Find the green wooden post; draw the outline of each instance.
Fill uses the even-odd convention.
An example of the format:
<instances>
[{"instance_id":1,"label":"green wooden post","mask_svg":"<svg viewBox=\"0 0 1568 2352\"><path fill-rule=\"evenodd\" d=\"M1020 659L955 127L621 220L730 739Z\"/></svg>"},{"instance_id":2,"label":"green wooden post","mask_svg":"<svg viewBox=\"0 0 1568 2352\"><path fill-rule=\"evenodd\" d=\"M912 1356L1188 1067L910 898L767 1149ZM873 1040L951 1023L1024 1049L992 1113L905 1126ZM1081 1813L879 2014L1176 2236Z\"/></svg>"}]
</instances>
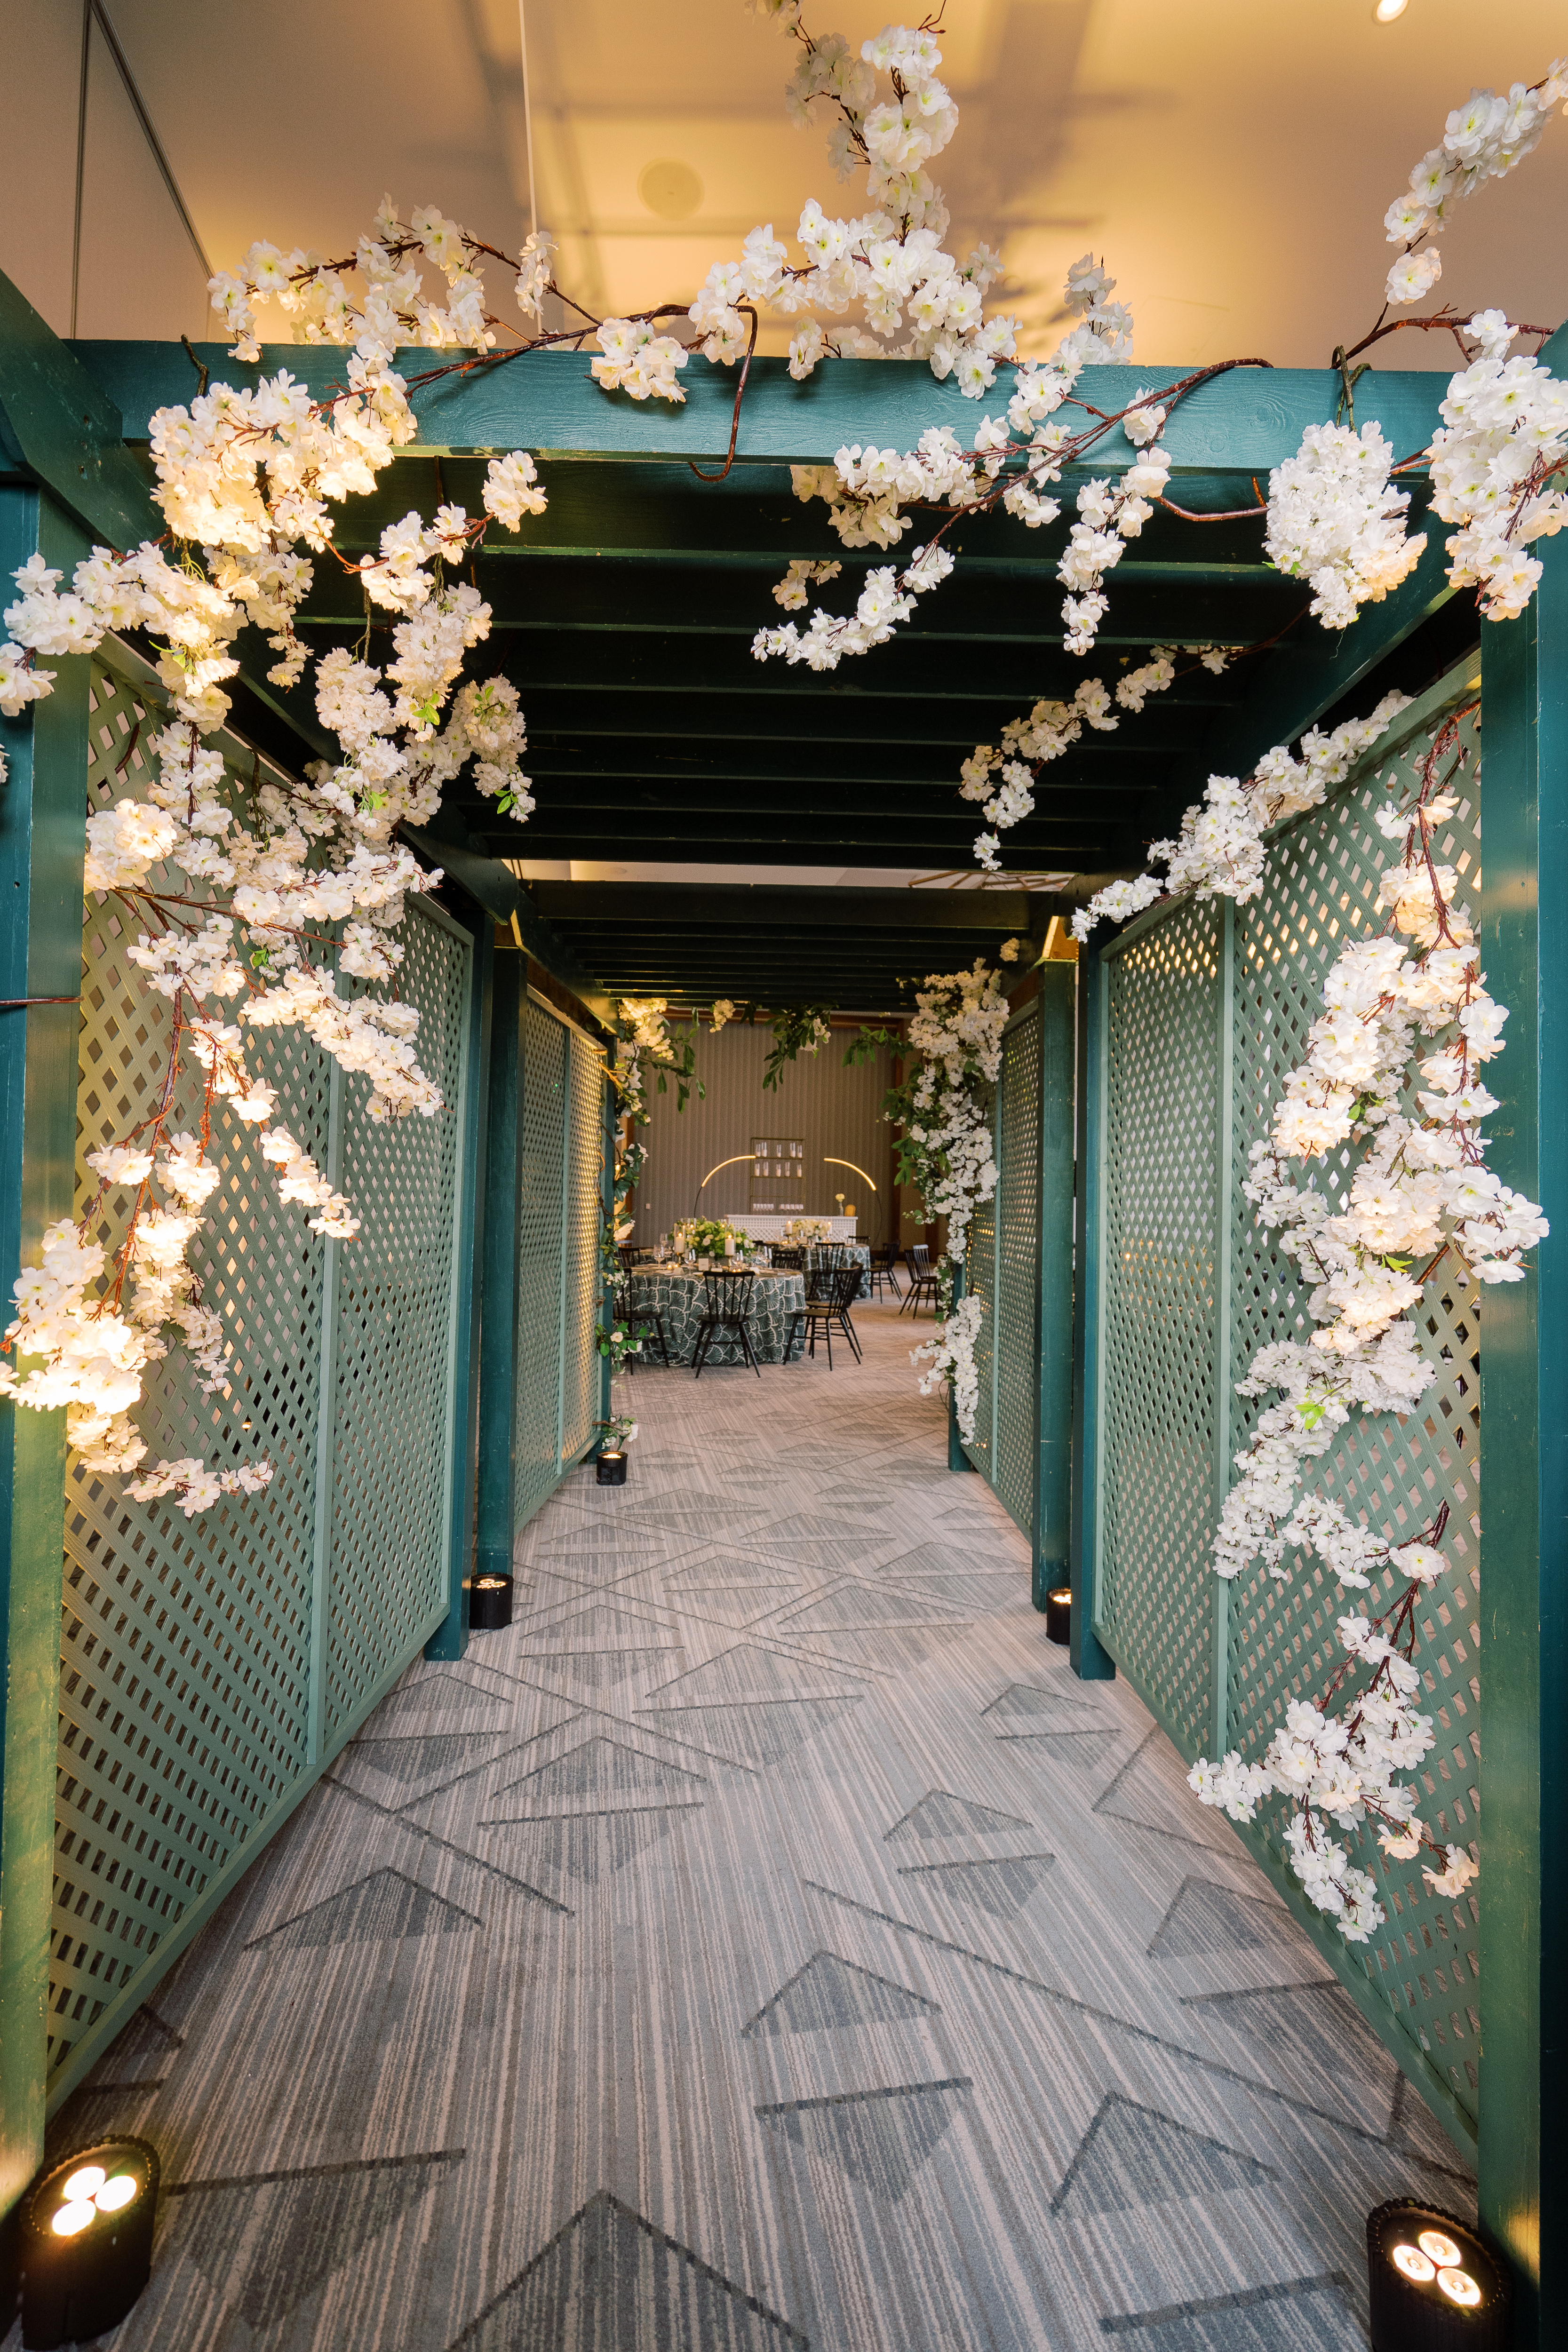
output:
<instances>
[{"instance_id":1,"label":"green wooden post","mask_svg":"<svg viewBox=\"0 0 1568 2352\"><path fill-rule=\"evenodd\" d=\"M1069 1569L1073 1594L1069 1655L1073 1672L1083 1679L1113 1679L1116 1666L1095 1633L1098 1559L1102 1215L1104 1055L1109 974L1098 953L1088 950L1079 955L1077 1003L1077 1185L1075 1200L1075 1279L1073 1306L1072 1451Z\"/></svg>"},{"instance_id":2,"label":"green wooden post","mask_svg":"<svg viewBox=\"0 0 1568 2352\"><path fill-rule=\"evenodd\" d=\"M510 1575L513 1558L520 1236L522 1171L522 1090L521 1020L527 983L527 960L521 953L500 951L494 957L489 1076L489 1127L480 1309L477 1575Z\"/></svg>"},{"instance_id":3,"label":"green wooden post","mask_svg":"<svg viewBox=\"0 0 1568 2352\"><path fill-rule=\"evenodd\" d=\"M0 796L0 996L66 996L70 1002L0 1012L0 1287L7 1321L18 1268L37 1264L44 1228L72 1214L89 712L89 661L79 656L53 660L54 693L0 730L11 771ZM0 1706L0 2213L13 2207L41 2160L45 2112L46 2015L52 1889L66 1453L66 1412L36 1412L0 1402L0 1498L5 1540L0 1550L0 1627L6 1645ZM68 573L88 551L87 536L45 493L22 485L0 486L0 577L8 588L12 572L36 551Z\"/></svg>"},{"instance_id":4,"label":"green wooden post","mask_svg":"<svg viewBox=\"0 0 1568 2352\"><path fill-rule=\"evenodd\" d=\"M1035 1483L1032 1596L1036 1608L1044 1611L1047 1591L1069 1579L1072 1479L1073 1379L1074 1071L1077 967L1068 961L1043 963L1037 971L1040 1055L1040 1170L1037 1296L1037 1466Z\"/></svg>"},{"instance_id":5,"label":"green wooden post","mask_svg":"<svg viewBox=\"0 0 1568 2352\"><path fill-rule=\"evenodd\" d=\"M483 1284L484 1280L493 990L495 966L494 923L477 901L465 914L474 939L467 1066L464 1096L463 1177L456 1244L458 1257L452 1397L454 1444L448 1544L449 1616L426 1643L424 1654L429 1660L454 1661L465 1655L468 1636L468 1579L477 1540Z\"/></svg>"},{"instance_id":6,"label":"green wooden post","mask_svg":"<svg viewBox=\"0 0 1568 2352\"><path fill-rule=\"evenodd\" d=\"M1537 599L1517 621L1482 625L1485 859L1481 954L1490 990L1510 1010L1505 1054L1487 1073L1502 1107L1489 1123L1492 1163L1503 1182L1542 1202L1553 1230L1524 1282L1487 1287L1482 1302L1480 1675L1483 1699L1479 1895L1484 2046L1479 2145L1479 2210L1484 2224L1514 2263L1521 2347L1568 2341L1568 2162L1563 2133L1568 2083L1563 1976L1568 1961L1568 1861L1560 1804L1568 1787L1568 548L1552 540L1537 543L1546 569ZM1567 336L1546 348L1562 373Z\"/></svg>"},{"instance_id":7,"label":"green wooden post","mask_svg":"<svg viewBox=\"0 0 1568 2352\"><path fill-rule=\"evenodd\" d=\"M601 1192L601 1216L607 1226L615 1210L616 1151L618 1129L618 1101L616 1085L606 1076L603 1090L602 1133L603 1165ZM600 1358L598 1417L601 1423L608 1422L613 1410L613 1360L607 1356ZM596 1320L606 1329L616 1321L616 1305L601 1265L598 1274L598 1306ZM595 1455L603 1449L604 1436L601 1431L591 1451ZM616 1051L613 1039L605 1046L606 1056L613 1061Z\"/></svg>"}]
</instances>

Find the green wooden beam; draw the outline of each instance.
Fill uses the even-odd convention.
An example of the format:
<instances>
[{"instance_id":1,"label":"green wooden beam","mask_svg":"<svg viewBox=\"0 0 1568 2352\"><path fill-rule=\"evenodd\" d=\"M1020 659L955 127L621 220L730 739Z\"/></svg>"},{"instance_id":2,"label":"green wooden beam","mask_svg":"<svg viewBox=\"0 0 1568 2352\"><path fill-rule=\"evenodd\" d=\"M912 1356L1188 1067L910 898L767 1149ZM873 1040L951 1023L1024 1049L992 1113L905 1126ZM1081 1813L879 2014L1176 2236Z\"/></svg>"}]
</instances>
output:
<instances>
[{"instance_id":1,"label":"green wooden beam","mask_svg":"<svg viewBox=\"0 0 1568 2352\"><path fill-rule=\"evenodd\" d=\"M784 930L890 929L930 932L958 929L1002 935L1027 931L1032 902L1026 892L799 887L532 881L528 890L541 914L552 920L632 926L643 936L650 926L674 929L714 924L735 933L774 926Z\"/></svg>"},{"instance_id":2,"label":"green wooden beam","mask_svg":"<svg viewBox=\"0 0 1568 2352\"><path fill-rule=\"evenodd\" d=\"M602 392L591 380L590 354L552 350L463 373L455 368L413 394L421 429L408 454L492 453L521 446L554 456L711 460L728 448L735 373L694 359L681 375L685 400L679 406ZM839 446L858 441L911 447L929 425L952 425L967 445L982 415L1005 408L1006 374L985 401L966 401L952 378L940 384L922 362L826 362L806 383L795 383L780 358L752 363L738 442L742 463L830 462ZM1307 424L1332 419L1340 390L1338 374L1321 370L1238 370L1197 390L1175 410L1163 436L1177 470L1247 478L1295 454ZM127 438L144 439L155 407L188 404L195 383L190 362L179 344L104 341L73 346L124 416ZM1357 389L1357 422L1377 420L1400 454L1424 447L1436 428L1447 379L1438 372L1377 372L1363 376ZM216 378L240 386L285 367L320 399L343 379L343 352L331 347L268 345L255 367L232 362L221 342L196 346ZM1121 407L1134 386L1129 369L1112 366L1084 371L1078 397L1101 411ZM1190 373L1186 366L1140 362L1135 381L1152 389ZM451 355L408 352L401 359L406 379L448 368ZM1096 454L1106 467L1130 462L1133 451L1118 432Z\"/></svg>"},{"instance_id":3,"label":"green wooden beam","mask_svg":"<svg viewBox=\"0 0 1568 2352\"><path fill-rule=\"evenodd\" d=\"M0 459L50 491L61 510L73 519L88 538L122 551L162 533L164 521L149 497L149 473L126 446L121 414L91 373L28 304L9 278L0 273Z\"/></svg>"}]
</instances>

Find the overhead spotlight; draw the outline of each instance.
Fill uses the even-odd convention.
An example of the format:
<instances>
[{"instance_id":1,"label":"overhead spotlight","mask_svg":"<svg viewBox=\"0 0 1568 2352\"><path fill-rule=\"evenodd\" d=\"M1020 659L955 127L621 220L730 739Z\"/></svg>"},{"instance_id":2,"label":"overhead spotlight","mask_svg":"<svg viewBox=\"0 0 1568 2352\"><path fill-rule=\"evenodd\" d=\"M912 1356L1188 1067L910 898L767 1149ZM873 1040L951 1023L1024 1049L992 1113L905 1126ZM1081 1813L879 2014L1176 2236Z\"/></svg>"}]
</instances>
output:
<instances>
[{"instance_id":1,"label":"overhead spotlight","mask_svg":"<svg viewBox=\"0 0 1568 2352\"><path fill-rule=\"evenodd\" d=\"M1404 14L1408 5L1408 0L1376 0L1373 11L1374 21L1382 24L1392 23Z\"/></svg>"},{"instance_id":2,"label":"overhead spotlight","mask_svg":"<svg viewBox=\"0 0 1568 2352\"><path fill-rule=\"evenodd\" d=\"M25 2203L23 2217L23 2345L32 2352L91 2339L117 2326L133 2305L149 2279L160 2170L156 2151L145 2141L125 2137L83 2148L42 2174Z\"/></svg>"}]
</instances>

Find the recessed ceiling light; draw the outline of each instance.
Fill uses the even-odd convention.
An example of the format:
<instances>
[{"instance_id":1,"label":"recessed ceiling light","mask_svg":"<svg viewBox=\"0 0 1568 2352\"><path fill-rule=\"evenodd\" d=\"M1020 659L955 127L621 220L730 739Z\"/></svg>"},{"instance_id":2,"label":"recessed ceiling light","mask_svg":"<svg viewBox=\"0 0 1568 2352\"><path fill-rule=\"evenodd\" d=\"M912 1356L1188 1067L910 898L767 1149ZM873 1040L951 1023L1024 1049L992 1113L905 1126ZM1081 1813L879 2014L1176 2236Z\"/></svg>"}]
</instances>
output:
<instances>
[{"instance_id":1,"label":"recessed ceiling light","mask_svg":"<svg viewBox=\"0 0 1568 2352\"><path fill-rule=\"evenodd\" d=\"M1379 23L1392 23L1404 14L1409 0L1375 0L1373 10L1374 20Z\"/></svg>"}]
</instances>

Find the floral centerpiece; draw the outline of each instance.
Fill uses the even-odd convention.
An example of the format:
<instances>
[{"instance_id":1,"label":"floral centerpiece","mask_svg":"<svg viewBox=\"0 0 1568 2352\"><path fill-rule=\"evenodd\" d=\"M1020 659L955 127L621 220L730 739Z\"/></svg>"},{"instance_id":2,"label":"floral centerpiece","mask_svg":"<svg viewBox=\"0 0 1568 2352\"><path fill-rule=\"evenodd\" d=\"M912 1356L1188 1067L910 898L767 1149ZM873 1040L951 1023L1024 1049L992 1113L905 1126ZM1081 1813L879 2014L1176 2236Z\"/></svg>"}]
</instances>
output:
<instances>
[{"instance_id":1,"label":"floral centerpiece","mask_svg":"<svg viewBox=\"0 0 1568 2352\"><path fill-rule=\"evenodd\" d=\"M681 1246L692 1249L699 1255L718 1258L729 1256L749 1259L755 1246L753 1238L726 1219L690 1219L674 1228L675 1238Z\"/></svg>"},{"instance_id":2,"label":"floral centerpiece","mask_svg":"<svg viewBox=\"0 0 1568 2352\"><path fill-rule=\"evenodd\" d=\"M787 1222L783 1228L783 1238L786 1244L800 1245L828 1242L831 1233L830 1221L821 1217L797 1217Z\"/></svg>"}]
</instances>

